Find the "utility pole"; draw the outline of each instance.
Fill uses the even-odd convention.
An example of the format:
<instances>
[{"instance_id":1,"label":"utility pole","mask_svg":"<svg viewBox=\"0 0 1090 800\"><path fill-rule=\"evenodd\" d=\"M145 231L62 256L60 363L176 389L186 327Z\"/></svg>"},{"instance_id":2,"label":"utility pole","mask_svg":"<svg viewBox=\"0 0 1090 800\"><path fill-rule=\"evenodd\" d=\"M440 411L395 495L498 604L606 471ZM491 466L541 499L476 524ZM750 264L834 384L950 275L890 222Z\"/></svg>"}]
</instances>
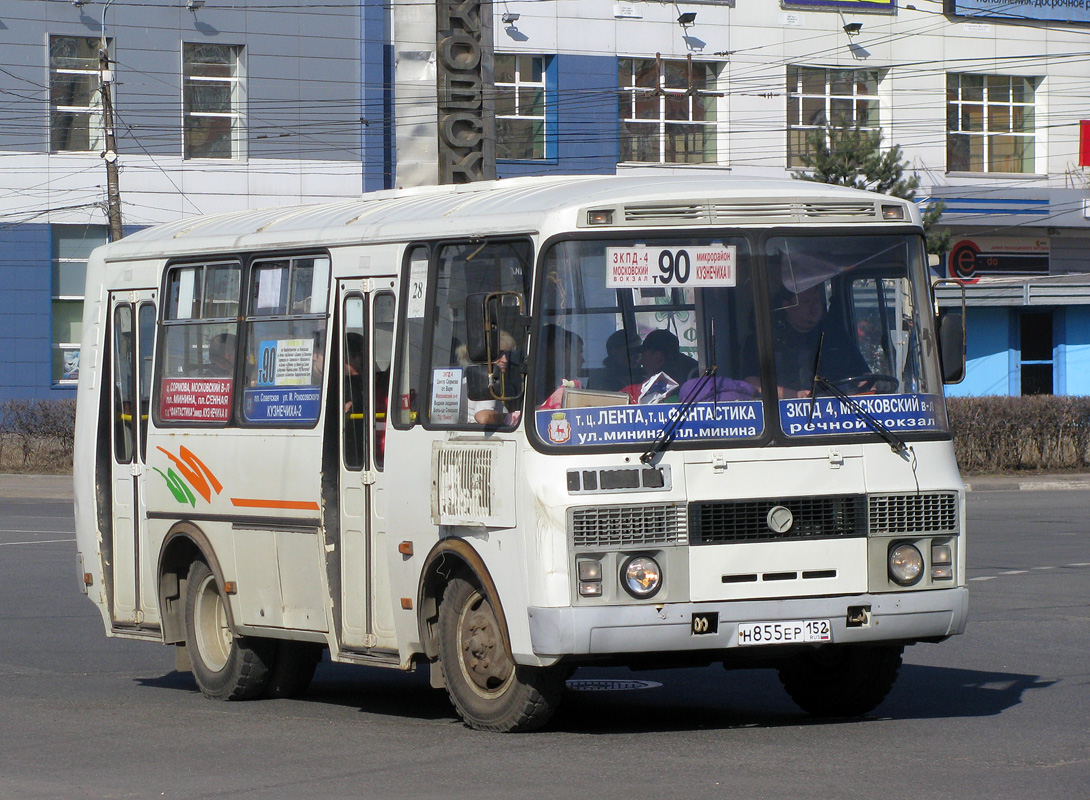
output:
<instances>
[{"instance_id":1,"label":"utility pole","mask_svg":"<svg viewBox=\"0 0 1090 800\"><path fill-rule=\"evenodd\" d=\"M100 90L102 99L105 148L101 155L106 164L107 180L107 208L110 236L110 241L117 241L123 237L122 224L118 156L116 148L112 95L112 79L105 28L106 12L113 0L108 0L103 8L99 57L100 75Z\"/></svg>"}]
</instances>

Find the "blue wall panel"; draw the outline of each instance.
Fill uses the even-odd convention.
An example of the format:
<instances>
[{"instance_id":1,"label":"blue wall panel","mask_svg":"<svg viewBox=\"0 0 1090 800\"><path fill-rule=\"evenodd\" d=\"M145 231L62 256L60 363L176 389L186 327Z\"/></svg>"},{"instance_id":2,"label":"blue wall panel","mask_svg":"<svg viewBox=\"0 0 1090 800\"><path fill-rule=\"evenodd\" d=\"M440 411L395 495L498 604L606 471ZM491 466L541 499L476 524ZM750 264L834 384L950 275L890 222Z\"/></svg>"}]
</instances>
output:
<instances>
[{"instance_id":1,"label":"blue wall panel","mask_svg":"<svg viewBox=\"0 0 1090 800\"><path fill-rule=\"evenodd\" d=\"M1009 395L1011 391L1010 372L1011 357L1010 328L1010 310L1004 307L990 308L975 307L967 310L967 364L965 380L959 384L945 387L949 396Z\"/></svg>"},{"instance_id":2,"label":"blue wall panel","mask_svg":"<svg viewBox=\"0 0 1090 800\"><path fill-rule=\"evenodd\" d=\"M55 398L75 395L72 389L56 390L51 389L51 311L52 251L49 225L23 224L8 228L0 228L0 377L0 401L11 399Z\"/></svg>"},{"instance_id":3,"label":"blue wall panel","mask_svg":"<svg viewBox=\"0 0 1090 800\"><path fill-rule=\"evenodd\" d=\"M532 161L500 161L497 166L498 177L553 174L614 174L619 159L617 105L617 61L615 57L559 55L555 57L555 90L546 98L550 108L555 108L556 136L551 139L550 154L556 153L554 158Z\"/></svg>"},{"instance_id":4,"label":"blue wall panel","mask_svg":"<svg viewBox=\"0 0 1090 800\"><path fill-rule=\"evenodd\" d=\"M1065 393L1069 395L1090 395L1090 306L1069 306L1064 313L1063 349L1064 359Z\"/></svg>"}]
</instances>

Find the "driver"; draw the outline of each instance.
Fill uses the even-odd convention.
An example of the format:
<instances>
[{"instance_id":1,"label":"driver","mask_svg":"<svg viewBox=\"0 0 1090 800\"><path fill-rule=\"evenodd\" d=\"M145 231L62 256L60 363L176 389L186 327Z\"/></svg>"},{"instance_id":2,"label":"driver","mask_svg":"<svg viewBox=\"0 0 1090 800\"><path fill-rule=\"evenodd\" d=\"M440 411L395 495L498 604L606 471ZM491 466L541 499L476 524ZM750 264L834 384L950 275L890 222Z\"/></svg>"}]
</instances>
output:
<instances>
[{"instance_id":1,"label":"driver","mask_svg":"<svg viewBox=\"0 0 1090 800\"><path fill-rule=\"evenodd\" d=\"M796 293L785 290L780 297L780 310L773 316L773 337L779 398L810 397L814 376L814 367L819 345L821 349L821 360L818 368L821 375L834 383L850 377L870 374L870 369L847 332L827 314L825 283L821 283ZM760 378L755 375L745 378L749 382L760 386Z\"/></svg>"}]
</instances>

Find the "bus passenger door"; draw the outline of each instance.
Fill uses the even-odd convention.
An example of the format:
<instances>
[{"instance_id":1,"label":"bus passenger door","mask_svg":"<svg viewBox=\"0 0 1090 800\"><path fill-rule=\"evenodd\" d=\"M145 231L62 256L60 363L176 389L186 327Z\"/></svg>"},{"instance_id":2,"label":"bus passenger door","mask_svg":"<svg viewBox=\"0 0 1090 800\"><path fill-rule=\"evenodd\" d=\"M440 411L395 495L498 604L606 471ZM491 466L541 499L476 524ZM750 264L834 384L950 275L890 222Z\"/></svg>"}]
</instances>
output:
<instances>
[{"instance_id":1,"label":"bus passenger door","mask_svg":"<svg viewBox=\"0 0 1090 800\"><path fill-rule=\"evenodd\" d=\"M395 297L393 277L380 279L340 281L339 308L341 367L343 378L341 385L340 531L341 535L341 642L348 648L395 647L392 608L385 555L388 540L383 472L386 418L392 356Z\"/></svg>"},{"instance_id":2,"label":"bus passenger door","mask_svg":"<svg viewBox=\"0 0 1090 800\"><path fill-rule=\"evenodd\" d=\"M144 621L144 609L154 607L154 586L142 587L142 575L147 580L149 565L142 562L153 556L143 552L146 517L145 483L147 430L150 402L152 359L156 321L155 292L150 290L112 293L110 302L111 324L111 399L109 408L102 411L111 415L112 459L112 528L109 552L113 622L125 625L138 624ZM141 599L142 588L153 597Z\"/></svg>"}]
</instances>

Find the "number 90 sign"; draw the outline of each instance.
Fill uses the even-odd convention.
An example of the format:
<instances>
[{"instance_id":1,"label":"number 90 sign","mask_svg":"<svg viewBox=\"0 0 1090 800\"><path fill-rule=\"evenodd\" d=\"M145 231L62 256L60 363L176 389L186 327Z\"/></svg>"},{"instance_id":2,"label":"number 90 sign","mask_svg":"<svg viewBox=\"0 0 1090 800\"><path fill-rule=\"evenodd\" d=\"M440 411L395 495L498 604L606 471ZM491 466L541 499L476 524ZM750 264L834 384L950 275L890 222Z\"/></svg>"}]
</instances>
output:
<instances>
[{"instance_id":1,"label":"number 90 sign","mask_svg":"<svg viewBox=\"0 0 1090 800\"><path fill-rule=\"evenodd\" d=\"M736 269L737 247L720 245L670 248L659 248L640 246L626 248L606 247L606 288L694 287L734 287L737 279Z\"/></svg>"}]
</instances>

